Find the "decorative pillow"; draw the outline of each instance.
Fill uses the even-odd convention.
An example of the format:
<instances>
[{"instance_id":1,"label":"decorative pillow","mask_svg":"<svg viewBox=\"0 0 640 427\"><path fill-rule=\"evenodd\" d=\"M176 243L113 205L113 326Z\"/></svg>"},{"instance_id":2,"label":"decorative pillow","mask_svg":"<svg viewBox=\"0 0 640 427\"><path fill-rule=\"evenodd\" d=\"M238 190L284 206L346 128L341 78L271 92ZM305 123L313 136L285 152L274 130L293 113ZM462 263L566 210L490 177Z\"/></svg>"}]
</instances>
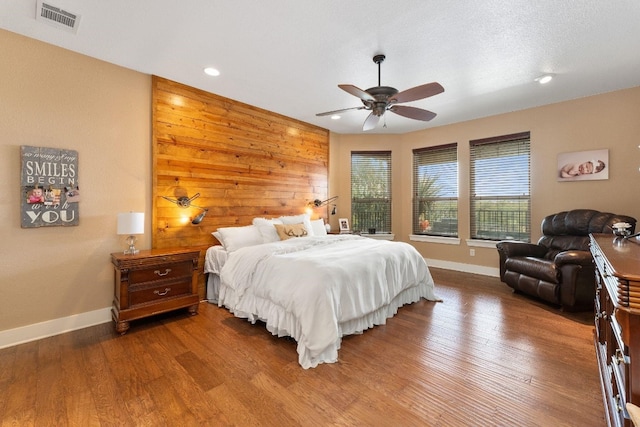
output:
<instances>
[{"instance_id":1,"label":"decorative pillow","mask_svg":"<svg viewBox=\"0 0 640 427\"><path fill-rule=\"evenodd\" d=\"M273 242L281 240L280 239L273 224L282 224L282 221L278 219L254 218L252 222L258 229L263 239L263 243L268 243Z\"/></svg>"},{"instance_id":2,"label":"decorative pillow","mask_svg":"<svg viewBox=\"0 0 640 427\"><path fill-rule=\"evenodd\" d=\"M258 245L263 243L263 239L257 227L253 225L248 226L234 227L228 227L218 228L217 232L219 236L214 235L220 242L228 252L232 252L243 247Z\"/></svg>"},{"instance_id":3,"label":"decorative pillow","mask_svg":"<svg viewBox=\"0 0 640 427\"><path fill-rule=\"evenodd\" d=\"M296 237L304 237L308 235L306 228L302 222L298 224L274 224L274 226L281 241Z\"/></svg>"},{"instance_id":4,"label":"decorative pillow","mask_svg":"<svg viewBox=\"0 0 640 427\"><path fill-rule=\"evenodd\" d=\"M296 224L303 223L306 229L309 236L314 235L310 220L310 215L305 213L306 214L302 214L293 216L282 216L278 218L283 224Z\"/></svg>"},{"instance_id":5,"label":"decorative pillow","mask_svg":"<svg viewBox=\"0 0 640 427\"><path fill-rule=\"evenodd\" d=\"M323 219L319 219L317 220L313 220L311 221L311 225L314 237L315 236L322 236L327 235L327 233Z\"/></svg>"}]
</instances>

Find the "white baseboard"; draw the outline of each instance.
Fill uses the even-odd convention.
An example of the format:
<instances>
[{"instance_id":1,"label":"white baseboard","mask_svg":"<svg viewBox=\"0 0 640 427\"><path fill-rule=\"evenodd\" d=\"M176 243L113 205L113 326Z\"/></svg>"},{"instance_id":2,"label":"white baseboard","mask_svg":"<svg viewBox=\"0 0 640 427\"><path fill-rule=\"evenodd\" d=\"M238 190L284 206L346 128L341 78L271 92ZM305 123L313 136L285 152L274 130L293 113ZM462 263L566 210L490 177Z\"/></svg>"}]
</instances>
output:
<instances>
[{"instance_id":1,"label":"white baseboard","mask_svg":"<svg viewBox=\"0 0 640 427\"><path fill-rule=\"evenodd\" d=\"M40 339L49 337L68 332L111 321L111 307L105 308L66 317L2 331L0 331L0 349Z\"/></svg>"},{"instance_id":2,"label":"white baseboard","mask_svg":"<svg viewBox=\"0 0 640 427\"><path fill-rule=\"evenodd\" d=\"M464 272L468 273L477 274L493 277L499 277L499 268L481 266L470 264L459 263L441 260L425 258L427 265L431 267Z\"/></svg>"}]
</instances>

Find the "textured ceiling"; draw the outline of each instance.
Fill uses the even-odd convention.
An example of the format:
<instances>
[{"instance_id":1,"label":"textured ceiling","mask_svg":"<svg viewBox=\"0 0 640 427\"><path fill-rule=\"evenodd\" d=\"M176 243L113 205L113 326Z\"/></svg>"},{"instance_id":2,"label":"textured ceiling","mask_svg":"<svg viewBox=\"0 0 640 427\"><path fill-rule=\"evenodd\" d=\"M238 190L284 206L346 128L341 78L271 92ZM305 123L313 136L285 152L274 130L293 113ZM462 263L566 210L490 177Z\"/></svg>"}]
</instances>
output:
<instances>
[{"instance_id":1,"label":"textured ceiling","mask_svg":"<svg viewBox=\"0 0 640 427\"><path fill-rule=\"evenodd\" d=\"M64 31L35 19L36 0L1 0L0 9L1 28L144 73L153 74L342 133L361 133L367 111L350 111L339 120L317 117L316 113L362 105L359 99L339 89L337 84L352 84L363 89L377 85L377 67L371 58L380 52L388 57L382 65L382 84L402 90L437 80L446 90L435 97L403 104L430 110L438 114L431 122L415 121L387 112L376 129L368 133L403 133L640 85L640 1L585 0L437 1L421 0L296 0L257 1L253 0L191 0L180 2L169 0L51 0L46 2L81 16L77 34ZM555 74L555 80L542 86L533 80L546 72ZM222 73L216 79L202 74L205 66L217 67Z\"/></svg>"}]
</instances>

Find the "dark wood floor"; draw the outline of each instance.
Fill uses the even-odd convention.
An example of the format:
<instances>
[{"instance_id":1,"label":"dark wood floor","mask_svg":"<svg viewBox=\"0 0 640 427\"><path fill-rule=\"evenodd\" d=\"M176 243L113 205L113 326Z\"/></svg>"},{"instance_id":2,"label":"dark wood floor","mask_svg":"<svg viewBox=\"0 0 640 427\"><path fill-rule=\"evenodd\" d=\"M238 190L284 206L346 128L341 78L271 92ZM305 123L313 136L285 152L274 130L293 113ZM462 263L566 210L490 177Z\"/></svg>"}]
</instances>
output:
<instances>
[{"instance_id":1,"label":"dark wood floor","mask_svg":"<svg viewBox=\"0 0 640 427\"><path fill-rule=\"evenodd\" d=\"M403 308L387 324L343 340L339 362L304 371L298 364L294 340L272 337L261 324L255 325L233 317L224 309L202 302L199 315L190 318L185 312L134 322L126 336L116 336L110 323L0 350L0 417L3 425L36 426L127 426L228 425L249 426L322 425L396 426L604 426L604 415L592 338L592 313L567 314L515 294L494 278L432 269L441 303L423 301Z\"/></svg>"}]
</instances>

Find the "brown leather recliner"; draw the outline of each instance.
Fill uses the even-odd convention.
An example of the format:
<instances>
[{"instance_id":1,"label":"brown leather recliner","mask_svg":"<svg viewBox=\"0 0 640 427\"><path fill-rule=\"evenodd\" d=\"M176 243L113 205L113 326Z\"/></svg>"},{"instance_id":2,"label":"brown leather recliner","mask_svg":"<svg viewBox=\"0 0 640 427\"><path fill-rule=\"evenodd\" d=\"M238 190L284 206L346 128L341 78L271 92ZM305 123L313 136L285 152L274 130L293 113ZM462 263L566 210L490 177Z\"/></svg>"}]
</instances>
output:
<instances>
[{"instance_id":1,"label":"brown leather recliner","mask_svg":"<svg viewBox=\"0 0 640 427\"><path fill-rule=\"evenodd\" d=\"M619 215L587 209L579 209L550 215L544 218L541 225L543 235L536 244L511 241L502 241L497 244L500 260L500 280L517 291L560 306L563 310L572 311L588 310L592 308L595 296L595 272L591 254L589 250L589 233L605 233L613 235L612 225L618 222L626 222L631 224L631 233L635 232L636 219L625 215Z\"/></svg>"}]
</instances>

